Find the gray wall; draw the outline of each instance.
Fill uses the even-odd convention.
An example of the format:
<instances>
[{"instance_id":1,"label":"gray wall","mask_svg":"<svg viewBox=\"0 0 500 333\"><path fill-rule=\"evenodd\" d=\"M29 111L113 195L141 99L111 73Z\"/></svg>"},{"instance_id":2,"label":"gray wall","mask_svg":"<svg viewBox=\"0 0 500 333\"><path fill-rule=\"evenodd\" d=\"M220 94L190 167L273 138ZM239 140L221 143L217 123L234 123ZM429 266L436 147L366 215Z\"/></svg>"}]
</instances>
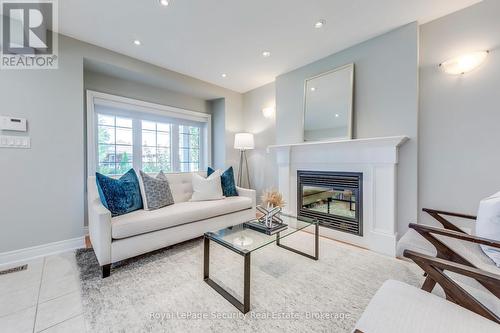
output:
<instances>
[{"instance_id":1,"label":"gray wall","mask_svg":"<svg viewBox=\"0 0 500 333\"><path fill-rule=\"evenodd\" d=\"M263 116L262 109L275 106L275 84L273 82L266 85L250 91L243 95L243 122L245 131L253 133L255 137L255 149L248 152L248 157L252 188L257 189L257 199L259 201L263 191L267 189L278 188L277 179L276 162L274 154L267 153L267 146L275 143L276 131L275 117L268 119Z\"/></svg>"},{"instance_id":2,"label":"gray wall","mask_svg":"<svg viewBox=\"0 0 500 333\"><path fill-rule=\"evenodd\" d=\"M500 158L499 148L500 138L500 53L498 48L500 44L500 1L489 0L421 26L420 115L419 200L420 207L430 207L473 214L477 212L479 200L500 190L500 178L499 174ZM438 63L466 52L486 49L492 50L483 66L475 71L463 76L453 76L443 73L438 67ZM421 221L427 223L431 221L425 214L421 214Z\"/></svg>"},{"instance_id":3,"label":"gray wall","mask_svg":"<svg viewBox=\"0 0 500 333\"><path fill-rule=\"evenodd\" d=\"M192 96L188 104L201 111L206 110L202 100L225 99L223 120L225 131L217 137L217 147L225 147L224 152L217 155L226 159L217 164L236 165L239 155L232 148L234 133L241 130L242 118L242 95L238 93L101 48L60 35L59 44L59 70L16 70L2 71L0 75L0 99L2 103L1 114L27 118L32 145L30 150L0 149L0 217L2 228L0 235L0 253L82 236L84 221L84 157L85 153L84 102L84 61L90 63L95 71L112 71L117 68L126 69L135 82L145 82L176 95ZM87 83L92 85L97 82L90 79ZM171 106L180 101L172 99ZM118 78L123 73L118 71Z\"/></svg>"},{"instance_id":4,"label":"gray wall","mask_svg":"<svg viewBox=\"0 0 500 333\"><path fill-rule=\"evenodd\" d=\"M418 28L417 23L412 23L390 32L280 76L276 80L276 102L277 106L276 139L277 144L302 142L302 127L304 84L305 79L349 63L355 64L354 138L364 138L399 135L406 135L411 139L401 148L398 181L398 209L397 213L399 236L406 230L409 222L415 222L417 218L417 198L418 110Z\"/></svg>"},{"instance_id":5,"label":"gray wall","mask_svg":"<svg viewBox=\"0 0 500 333\"><path fill-rule=\"evenodd\" d=\"M84 70L84 89L92 90L126 97L149 102L176 107L189 110L207 113L211 113L210 105L206 100L188 95L156 87L156 86L115 77L106 74L94 72L88 70Z\"/></svg>"},{"instance_id":6,"label":"gray wall","mask_svg":"<svg viewBox=\"0 0 500 333\"><path fill-rule=\"evenodd\" d=\"M2 71L0 75L0 99L2 103L1 114L27 118L32 149L0 149L0 155L0 213L2 230L0 234L0 252L8 251L82 236L84 201L83 184L84 164L83 62L74 52L74 41L60 43L60 52L65 55L59 58L59 70L16 70Z\"/></svg>"},{"instance_id":7,"label":"gray wall","mask_svg":"<svg viewBox=\"0 0 500 333\"><path fill-rule=\"evenodd\" d=\"M225 134L225 98L221 98L210 101L210 106L213 117L212 118L212 141L213 139L212 148L213 146L212 152L213 160L212 167L220 169L224 169L226 167L225 162L226 151Z\"/></svg>"}]
</instances>

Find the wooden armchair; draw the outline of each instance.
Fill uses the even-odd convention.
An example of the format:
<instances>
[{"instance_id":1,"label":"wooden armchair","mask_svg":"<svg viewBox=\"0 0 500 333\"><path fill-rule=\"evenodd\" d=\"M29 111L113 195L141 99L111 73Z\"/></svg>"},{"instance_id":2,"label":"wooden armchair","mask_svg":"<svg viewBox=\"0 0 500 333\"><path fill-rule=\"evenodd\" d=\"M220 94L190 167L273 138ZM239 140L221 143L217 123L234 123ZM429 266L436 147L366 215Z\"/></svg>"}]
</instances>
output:
<instances>
[{"instance_id":1,"label":"wooden armchair","mask_svg":"<svg viewBox=\"0 0 500 333\"><path fill-rule=\"evenodd\" d=\"M422 209L443 225L444 229L420 224L410 224L409 226L433 245L437 253L435 257L419 253L409 249L404 250L403 255L412 260L425 272L426 277L422 289L428 292L432 291L437 283L443 288L447 299L482 316L500 324L500 316L488 308L459 284L448 276L445 271L452 272L475 280L494 296L500 305L500 275L494 272L498 269L491 261L492 269L485 270L483 261L479 268L477 262L466 259L464 255L457 252L445 238L476 244L500 248L500 242L467 234L443 216L449 216L475 220L475 216L460 214L429 209ZM477 252L481 251L477 245Z\"/></svg>"},{"instance_id":2,"label":"wooden armchair","mask_svg":"<svg viewBox=\"0 0 500 333\"><path fill-rule=\"evenodd\" d=\"M500 331L498 324L445 299L399 281L387 280L374 295L355 326L353 333L419 333L423 332L444 333L468 333L472 332L485 333L496 333Z\"/></svg>"}]
</instances>

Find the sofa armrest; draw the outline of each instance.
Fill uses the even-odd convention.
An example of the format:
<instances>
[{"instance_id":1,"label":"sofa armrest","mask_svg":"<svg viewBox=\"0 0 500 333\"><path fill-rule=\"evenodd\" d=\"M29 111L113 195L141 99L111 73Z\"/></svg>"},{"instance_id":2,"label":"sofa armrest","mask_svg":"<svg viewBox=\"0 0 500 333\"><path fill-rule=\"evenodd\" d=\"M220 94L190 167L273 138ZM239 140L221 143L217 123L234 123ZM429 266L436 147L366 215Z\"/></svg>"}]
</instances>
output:
<instances>
[{"instance_id":1,"label":"sofa armrest","mask_svg":"<svg viewBox=\"0 0 500 333\"><path fill-rule=\"evenodd\" d=\"M91 242L98 261L101 266L106 265L111 263L111 244L112 240L111 229L111 212L101 203L100 199L95 199L87 204L90 206L88 207L89 231Z\"/></svg>"},{"instance_id":2,"label":"sofa armrest","mask_svg":"<svg viewBox=\"0 0 500 333\"><path fill-rule=\"evenodd\" d=\"M247 189L239 187L236 187L237 191L239 196L247 197L251 199L252 201L252 207L255 208L256 206L256 191L252 189Z\"/></svg>"}]
</instances>

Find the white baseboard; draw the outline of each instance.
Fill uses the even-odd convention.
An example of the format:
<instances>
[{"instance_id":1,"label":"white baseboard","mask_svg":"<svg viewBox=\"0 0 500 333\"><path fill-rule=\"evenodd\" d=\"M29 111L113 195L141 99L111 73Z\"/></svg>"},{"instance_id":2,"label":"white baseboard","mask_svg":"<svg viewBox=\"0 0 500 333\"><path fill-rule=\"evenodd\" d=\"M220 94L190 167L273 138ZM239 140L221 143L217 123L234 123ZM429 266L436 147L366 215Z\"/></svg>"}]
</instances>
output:
<instances>
[{"instance_id":1,"label":"white baseboard","mask_svg":"<svg viewBox=\"0 0 500 333\"><path fill-rule=\"evenodd\" d=\"M76 238L60 241L41 245L17 250L6 252L0 253L0 268L6 268L6 266L11 266L16 263L26 262L26 261L45 256L59 253L73 250L85 247L85 238L83 237Z\"/></svg>"}]
</instances>

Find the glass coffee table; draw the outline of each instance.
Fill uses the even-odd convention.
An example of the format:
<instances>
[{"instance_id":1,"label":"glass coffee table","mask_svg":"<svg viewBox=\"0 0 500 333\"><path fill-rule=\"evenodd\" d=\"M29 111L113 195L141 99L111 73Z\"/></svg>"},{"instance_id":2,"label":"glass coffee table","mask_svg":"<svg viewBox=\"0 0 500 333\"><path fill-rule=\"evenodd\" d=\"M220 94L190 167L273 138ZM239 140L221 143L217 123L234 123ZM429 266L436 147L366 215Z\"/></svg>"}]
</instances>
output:
<instances>
[{"instance_id":1,"label":"glass coffee table","mask_svg":"<svg viewBox=\"0 0 500 333\"><path fill-rule=\"evenodd\" d=\"M208 232L204 234L204 281L214 289L227 300L243 313L247 313L250 309L250 261L251 253L263 247L274 243L278 246L285 249L314 260L318 260L319 256L319 226L317 220L313 220L303 221L291 216L281 215L283 222L288 225L287 229L280 231L276 234L270 235L251 229L244 223L240 224L213 232ZM244 257L244 283L243 302L241 302L222 287L211 279L209 275L210 257L210 240ZM314 227L314 255L308 254L288 246L281 244L282 239L308 227Z\"/></svg>"}]
</instances>

